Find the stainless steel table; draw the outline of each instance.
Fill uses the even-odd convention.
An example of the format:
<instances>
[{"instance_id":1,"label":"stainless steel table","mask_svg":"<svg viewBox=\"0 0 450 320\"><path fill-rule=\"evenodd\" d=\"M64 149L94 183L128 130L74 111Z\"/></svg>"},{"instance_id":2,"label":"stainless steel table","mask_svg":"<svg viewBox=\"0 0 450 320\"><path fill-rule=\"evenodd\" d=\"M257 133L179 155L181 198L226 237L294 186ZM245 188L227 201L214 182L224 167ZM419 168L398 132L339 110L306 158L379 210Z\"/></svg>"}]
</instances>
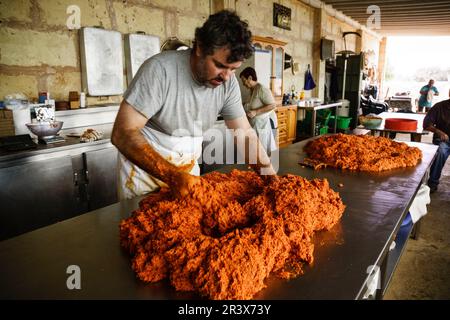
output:
<instances>
[{"instance_id":1,"label":"stainless steel table","mask_svg":"<svg viewBox=\"0 0 450 320\"><path fill-rule=\"evenodd\" d=\"M338 191L347 207L341 221L330 231L317 233L315 237L314 264L306 267L304 275L287 281L272 277L267 280L267 288L256 294L255 299L361 299L366 289L367 282L370 278L369 272L376 266L380 266L383 273L382 293L391 274L387 270L399 260L388 255L390 246L396 235L412 201L435 155L437 146L411 142L422 149L424 156L422 161L414 168L399 169L383 173L372 174L357 172L348 172L332 169L317 171L301 167L298 163L304 156L302 150L307 140L290 146L280 151L280 174L291 173L309 178L328 178L333 189ZM143 283L136 278L130 266L130 259L119 245L119 221L129 216L130 212L138 206L139 198L115 204L14 238L0 242L0 299L26 298L44 299L197 299L196 294L174 291L166 280L151 285ZM66 271L70 265L78 265L81 271L81 289L68 290L66 283L69 276ZM228 171L237 166L230 166L223 171Z\"/></svg>"},{"instance_id":2,"label":"stainless steel table","mask_svg":"<svg viewBox=\"0 0 450 320\"><path fill-rule=\"evenodd\" d=\"M302 110L311 111L312 111L311 132L311 136L314 137L315 135L315 129L317 116L317 112L318 110L335 108L336 111L339 106L342 106L342 102L336 102L338 103L323 104L311 106L298 106L298 109ZM337 123L337 111L335 114L334 133L336 133Z\"/></svg>"}]
</instances>

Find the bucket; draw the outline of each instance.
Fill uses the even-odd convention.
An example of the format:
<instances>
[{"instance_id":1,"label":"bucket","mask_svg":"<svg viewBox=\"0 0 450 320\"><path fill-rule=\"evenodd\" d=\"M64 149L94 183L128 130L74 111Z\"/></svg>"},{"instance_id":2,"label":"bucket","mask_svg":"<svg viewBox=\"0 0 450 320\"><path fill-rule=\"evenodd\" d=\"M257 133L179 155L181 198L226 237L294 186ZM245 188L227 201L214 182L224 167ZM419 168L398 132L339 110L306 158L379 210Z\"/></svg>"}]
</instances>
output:
<instances>
[{"instance_id":1,"label":"bucket","mask_svg":"<svg viewBox=\"0 0 450 320\"><path fill-rule=\"evenodd\" d=\"M348 117L349 115L349 111L350 101L345 99L337 101L342 103L342 105L340 106L338 106L336 112L338 116Z\"/></svg>"},{"instance_id":2,"label":"bucket","mask_svg":"<svg viewBox=\"0 0 450 320\"><path fill-rule=\"evenodd\" d=\"M327 109L322 109L324 110L318 110L316 113L316 123L318 123L322 125L327 126L330 119L331 113L331 111ZM307 111L304 120L306 125L310 125L312 120L312 111Z\"/></svg>"},{"instance_id":3,"label":"bucket","mask_svg":"<svg viewBox=\"0 0 450 320\"><path fill-rule=\"evenodd\" d=\"M339 116L337 118L337 129L348 129L350 124L350 122L352 118L351 117L347 117Z\"/></svg>"}]
</instances>

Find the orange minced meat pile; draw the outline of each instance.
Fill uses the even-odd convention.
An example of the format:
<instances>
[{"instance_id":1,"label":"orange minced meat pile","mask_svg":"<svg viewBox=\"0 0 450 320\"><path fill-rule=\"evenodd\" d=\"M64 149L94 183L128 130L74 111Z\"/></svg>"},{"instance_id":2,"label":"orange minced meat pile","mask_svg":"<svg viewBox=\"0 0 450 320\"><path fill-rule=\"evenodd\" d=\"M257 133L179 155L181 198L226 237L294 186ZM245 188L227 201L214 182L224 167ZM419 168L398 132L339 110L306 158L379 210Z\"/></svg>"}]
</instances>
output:
<instances>
[{"instance_id":1,"label":"orange minced meat pile","mask_svg":"<svg viewBox=\"0 0 450 320\"><path fill-rule=\"evenodd\" d=\"M305 162L320 163L337 168L360 171L368 171L377 172L399 168L416 166L422 158L422 151L416 147L411 147L402 142L396 142L387 138L362 135L357 135L335 134L337 135L324 136L309 142L304 149L308 156Z\"/></svg>"},{"instance_id":2,"label":"orange minced meat pile","mask_svg":"<svg viewBox=\"0 0 450 320\"><path fill-rule=\"evenodd\" d=\"M211 299L250 299L265 286L264 281L271 273L286 279L302 274L302 263L312 264L314 247L312 240L315 231L328 230L340 220L345 208L339 194L330 188L327 180L309 180L293 175L283 176L267 185L255 172L234 170L229 174L214 172L201 177L200 181L186 197L174 198L168 189L161 189L158 193L150 195L141 201L139 208L120 224L121 244L132 256L132 267L140 280L147 282L155 282L167 278L176 290L192 291Z\"/></svg>"}]
</instances>

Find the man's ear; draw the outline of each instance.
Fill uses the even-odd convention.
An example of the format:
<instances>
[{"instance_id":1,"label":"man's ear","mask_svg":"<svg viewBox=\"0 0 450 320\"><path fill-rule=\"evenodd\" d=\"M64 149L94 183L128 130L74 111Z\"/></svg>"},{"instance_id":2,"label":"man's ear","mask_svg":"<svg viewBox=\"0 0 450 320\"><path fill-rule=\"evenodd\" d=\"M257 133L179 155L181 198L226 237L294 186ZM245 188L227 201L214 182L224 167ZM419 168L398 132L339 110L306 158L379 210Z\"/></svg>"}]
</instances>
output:
<instances>
[{"instance_id":1,"label":"man's ear","mask_svg":"<svg viewBox=\"0 0 450 320\"><path fill-rule=\"evenodd\" d=\"M201 48L200 47L200 42L196 41L195 50L195 55L199 57L202 57L203 56L203 52Z\"/></svg>"}]
</instances>

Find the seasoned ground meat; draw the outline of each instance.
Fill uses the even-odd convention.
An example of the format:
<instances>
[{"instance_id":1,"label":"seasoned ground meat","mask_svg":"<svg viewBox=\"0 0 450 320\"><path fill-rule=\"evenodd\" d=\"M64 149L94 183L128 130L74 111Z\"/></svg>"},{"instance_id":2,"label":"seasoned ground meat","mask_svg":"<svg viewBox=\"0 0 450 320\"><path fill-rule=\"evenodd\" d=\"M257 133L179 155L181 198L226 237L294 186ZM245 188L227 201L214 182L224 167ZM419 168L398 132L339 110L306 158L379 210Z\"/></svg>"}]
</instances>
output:
<instances>
[{"instance_id":1,"label":"seasoned ground meat","mask_svg":"<svg viewBox=\"0 0 450 320\"><path fill-rule=\"evenodd\" d=\"M182 199L174 198L167 188L140 201L140 208L132 213L131 217L121 222L120 227L121 244L131 255L133 269L141 281L154 282L168 278L176 290L193 291L210 299L249 299L266 286L264 280L272 273L284 278L297 276L302 273L301 264L312 263L314 247L312 240L315 231L329 229L339 221L345 208L338 194L330 188L327 180L307 180L298 176L286 175L266 186L258 175L252 172L234 170L229 175L215 172L204 176L188 196Z\"/></svg>"},{"instance_id":2,"label":"seasoned ground meat","mask_svg":"<svg viewBox=\"0 0 450 320\"><path fill-rule=\"evenodd\" d=\"M416 147L410 147L406 143L396 142L387 138L362 135L353 135L337 134L335 135L324 136L309 142L304 149L308 156L304 163L310 164L316 168L320 164L337 168L359 171L371 171L376 172L398 168L416 166L422 158L422 153L420 149Z\"/></svg>"}]
</instances>

